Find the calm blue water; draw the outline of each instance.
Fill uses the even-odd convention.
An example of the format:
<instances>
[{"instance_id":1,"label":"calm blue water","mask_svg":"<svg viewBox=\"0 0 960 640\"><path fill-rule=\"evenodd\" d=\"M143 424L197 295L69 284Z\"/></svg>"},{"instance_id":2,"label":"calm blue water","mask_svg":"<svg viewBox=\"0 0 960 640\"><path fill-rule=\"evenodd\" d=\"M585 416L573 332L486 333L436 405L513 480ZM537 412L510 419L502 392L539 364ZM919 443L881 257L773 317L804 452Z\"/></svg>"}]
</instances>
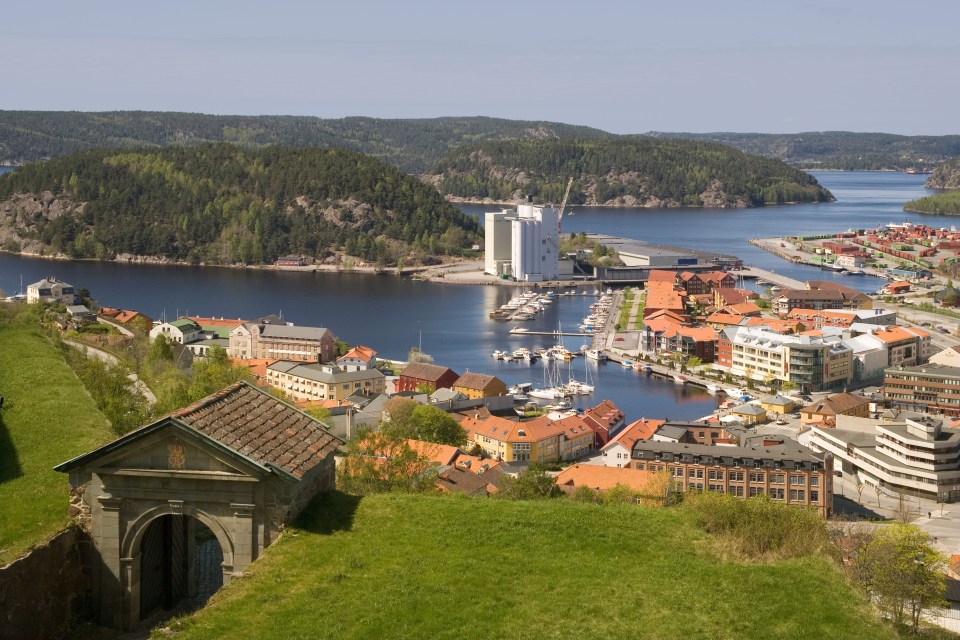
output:
<instances>
[{"instance_id":1,"label":"calm blue water","mask_svg":"<svg viewBox=\"0 0 960 640\"><path fill-rule=\"evenodd\" d=\"M135 308L155 318L182 314L252 318L276 312L295 324L329 327L342 341L372 346L384 357L403 359L411 347L419 345L438 362L462 373L466 370L497 375L508 383L543 380L543 366L493 361L491 351L548 345L551 338L509 336L510 324L489 320L487 313L506 301L519 290L512 287L438 284L386 276L351 274L306 274L219 268L177 267L85 262L60 262L0 254L0 287L9 293L19 290L21 275L25 285L50 274L89 290L102 305ZM834 279L869 292L881 286L874 278L840 276L811 267L790 264L750 245L746 238L841 231L906 220L938 226L952 226L952 218L902 213L902 203L925 193L923 177L896 173L818 173L817 178L839 198L836 203L750 210L623 210L579 208L562 222L564 232L600 232L739 255L745 262L799 279ZM642 417L692 419L712 412L716 401L712 396L664 381L651 379L614 365L591 365L598 392L579 401L583 406L607 397L617 403L630 419ZM532 330L574 329L586 312L592 297L562 297L536 321L524 324ZM580 380L585 376L584 361L575 361L573 374ZM563 341L570 348L579 347L583 339L570 336ZM483 207L465 206L467 212L480 213Z\"/></svg>"}]
</instances>

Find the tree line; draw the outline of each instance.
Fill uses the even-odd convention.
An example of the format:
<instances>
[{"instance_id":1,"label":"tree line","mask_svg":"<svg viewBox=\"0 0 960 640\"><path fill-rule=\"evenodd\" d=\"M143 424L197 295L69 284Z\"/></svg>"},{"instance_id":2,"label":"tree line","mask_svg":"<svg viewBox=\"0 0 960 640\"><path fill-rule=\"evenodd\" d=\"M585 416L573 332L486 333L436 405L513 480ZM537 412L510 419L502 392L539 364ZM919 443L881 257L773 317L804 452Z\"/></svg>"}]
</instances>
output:
<instances>
[{"instance_id":1,"label":"tree line","mask_svg":"<svg viewBox=\"0 0 960 640\"><path fill-rule=\"evenodd\" d=\"M626 197L637 198L641 203L654 199L671 206L705 206L704 192L718 191L728 204L741 203L748 206L794 202L827 201L834 199L813 177L774 160L749 155L719 144L699 141L657 139L640 135L609 140L583 140L571 139L527 141L513 140L483 143L460 147L431 169L431 174L444 194L458 197L509 200L528 193L538 201L558 203L562 200L568 178L574 178L569 204L604 204Z\"/></svg>"},{"instance_id":2,"label":"tree line","mask_svg":"<svg viewBox=\"0 0 960 640\"><path fill-rule=\"evenodd\" d=\"M220 264L263 264L289 253L323 258L340 249L371 262L394 264L405 255L461 254L480 239L479 223L445 201L435 189L371 157L342 149L271 147L252 150L226 144L208 144L195 147L171 147L155 150L125 151L96 149L25 167L0 177L0 201L25 193L41 198L46 191L73 207L70 215L36 216L31 225L18 230L23 239L36 239L53 250L78 258L111 259L120 253L165 257L179 261Z\"/></svg>"}]
</instances>

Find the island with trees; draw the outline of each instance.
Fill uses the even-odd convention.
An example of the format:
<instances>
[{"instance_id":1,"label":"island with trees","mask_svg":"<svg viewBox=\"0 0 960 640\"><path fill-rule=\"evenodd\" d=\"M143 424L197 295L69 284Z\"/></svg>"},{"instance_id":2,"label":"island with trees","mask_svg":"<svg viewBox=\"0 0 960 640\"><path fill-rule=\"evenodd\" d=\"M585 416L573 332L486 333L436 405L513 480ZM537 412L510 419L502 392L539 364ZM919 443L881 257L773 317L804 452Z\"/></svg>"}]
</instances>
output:
<instances>
[{"instance_id":1,"label":"island with trees","mask_svg":"<svg viewBox=\"0 0 960 640\"><path fill-rule=\"evenodd\" d=\"M940 215L960 215L960 160L954 160L938 166L925 184L926 188L943 190L943 192L910 201L904 205L904 211Z\"/></svg>"}]
</instances>

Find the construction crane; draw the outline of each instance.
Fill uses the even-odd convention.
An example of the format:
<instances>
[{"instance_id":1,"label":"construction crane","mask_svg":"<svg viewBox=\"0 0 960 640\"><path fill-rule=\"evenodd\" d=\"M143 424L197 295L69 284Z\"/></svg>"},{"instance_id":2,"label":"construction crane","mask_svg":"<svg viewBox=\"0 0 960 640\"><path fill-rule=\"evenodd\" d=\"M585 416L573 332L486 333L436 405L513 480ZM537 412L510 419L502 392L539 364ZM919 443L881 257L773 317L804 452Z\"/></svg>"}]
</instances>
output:
<instances>
[{"instance_id":1,"label":"construction crane","mask_svg":"<svg viewBox=\"0 0 960 640\"><path fill-rule=\"evenodd\" d=\"M557 238L559 243L559 241L561 230L561 220L567 204L573 181L573 177L571 176L568 181L564 195L558 212L557 225Z\"/></svg>"}]
</instances>

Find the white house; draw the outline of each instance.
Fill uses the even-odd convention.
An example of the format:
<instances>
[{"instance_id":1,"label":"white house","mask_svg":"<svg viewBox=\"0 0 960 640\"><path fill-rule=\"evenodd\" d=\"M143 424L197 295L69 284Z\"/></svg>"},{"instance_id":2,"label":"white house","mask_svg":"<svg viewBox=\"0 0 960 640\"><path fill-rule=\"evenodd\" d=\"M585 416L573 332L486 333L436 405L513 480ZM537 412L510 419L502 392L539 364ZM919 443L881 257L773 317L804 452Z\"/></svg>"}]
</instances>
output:
<instances>
[{"instance_id":1,"label":"white house","mask_svg":"<svg viewBox=\"0 0 960 640\"><path fill-rule=\"evenodd\" d=\"M59 280L53 275L38 282L29 285L27 291L27 300L28 304L33 304L39 302L61 303L67 305L74 305L76 298L74 286Z\"/></svg>"},{"instance_id":2,"label":"white house","mask_svg":"<svg viewBox=\"0 0 960 640\"><path fill-rule=\"evenodd\" d=\"M176 344L186 345L201 338L201 326L189 318L181 318L172 322L163 322L156 325L152 328L149 334L150 341L154 341L160 334Z\"/></svg>"}]
</instances>

